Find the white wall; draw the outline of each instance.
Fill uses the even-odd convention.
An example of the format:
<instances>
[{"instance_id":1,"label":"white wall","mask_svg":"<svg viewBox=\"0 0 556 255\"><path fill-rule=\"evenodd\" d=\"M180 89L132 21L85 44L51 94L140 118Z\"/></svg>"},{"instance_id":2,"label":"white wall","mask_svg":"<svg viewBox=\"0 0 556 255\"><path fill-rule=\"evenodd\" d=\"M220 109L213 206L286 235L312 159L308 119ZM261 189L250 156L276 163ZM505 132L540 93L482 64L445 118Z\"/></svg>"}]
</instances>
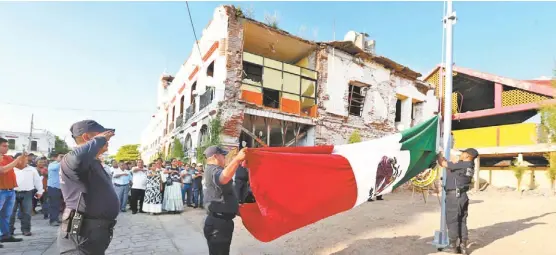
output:
<instances>
[{"instance_id":1,"label":"white wall","mask_svg":"<svg viewBox=\"0 0 556 255\"><path fill-rule=\"evenodd\" d=\"M367 63L362 67L354 62L352 56L336 49L329 49L328 60L328 79L325 83L325 95L329 98L324 103L327 112L342 116L348 116L347 103L345 96L347 95L349 87L349 82L353 80L358 81L375 86L381 86L390 82L390 70L375 64ZM382 115L387 114L387 109L389 105L378 92L372 92L367 94L363 111L368 113L371 107L375 107L377 112Z\"/></svg>"},{"instance_id":2,"label":"white wall","mask_svg":"<svg viewBox=\"0 0 556 255\"><path fill-rule=\"evenodd\" d=\"M4 138L8 140L13 139L15 140L15 150L9 150L7 154L13 155L24 150L31 152L37 155L44 156L48 156L50 150L54 149L55 143L55 136L52 134L41 133L37 133L33 134L33 141L37 141L37 150L30 151L29 140L29 133L22 132L0 131L0 137Z\"/></svg>"},{"instance_id":3,"label":"white wall","mask_svg":"<svg viewBox=\"0 0 556 255\"><path fill-rule=\"evenodd\" d=\"M156 113L156 117L151 120L143 135L141 148L146 146L150 148L142 152L142 158L146 161L168 143L170 143L172 135L180 137L182 142L185 137L186 132L191 128L190 123L199 121L208 115L208 108L214 108L218 102L224 98L224 91L225 87L224 82L226 78L226 55L222 54L225 47L225 39L227 38L228 18L224 8L220 7L214 11L213 18L209 26L203 30L202 35L199 41L200 52L195 42L192 43L190 56L177 72L171 85L167 87L166 91L161 91L159 97L163 99L159 104L159 108ZM196 105L196 113L188 122L183 124L183 128L174 130L174 132L163 137L159 143L153 147L148 145L155 143L158 137L162 135L166 125L166 115L169 115L168 124L172 123L172 110L175 105L175 117L177 118L180 113L180 99L184 94L184 112L190 105L190 98L193 82L197 82L196 86L197 96L195 97ZM215 94L211 105L202 111L199 111L200 101L199 96L203 94L207 89L207 85L212 85L215 89ZM205 55L217 40L219 43L219 47L206 61L202 61L201 56ZM208 66L214 61L214 72L213 77L208 77L206 73ZM199 70L190 81L189 77L197 65ZM179 91L185 83L185 88L180 94ZM173 103L171 101L174 96L176 97ZM183 130L183 135L178 133Z\"/></svg>"}]
</instances>

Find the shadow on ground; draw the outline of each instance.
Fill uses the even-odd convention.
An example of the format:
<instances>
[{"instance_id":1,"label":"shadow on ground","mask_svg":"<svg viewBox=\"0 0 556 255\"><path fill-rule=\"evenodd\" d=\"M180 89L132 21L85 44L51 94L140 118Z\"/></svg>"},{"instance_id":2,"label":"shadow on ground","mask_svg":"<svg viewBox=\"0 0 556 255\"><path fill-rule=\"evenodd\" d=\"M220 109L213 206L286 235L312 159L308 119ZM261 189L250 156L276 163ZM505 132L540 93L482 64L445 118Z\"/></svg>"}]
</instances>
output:
<instances>
[{"instance_id":1,"label":"shadow on ground","mask_svg":"<svg viewBox=\"0 0 556 255\"><path fill-rule=\"evenodd\" d=\"M433 236L422 238L419 236L414 235L412 236L405 236L389 238L375 238L363 240L358 240L343 250L332 254L338 255L351 254L395 255L420 255L434 253L438 251L429 243L433 241ZM470 236L477 238L470 246L471 255L475 249L476 250L487 246L495 241L514 234L518 232L532 227L537 225L541 225L546 223L536 223L530 222L554 213L546 213L538 216L531 217L514 221L507 222L503 222L488 226L470 230ZM411 247L411 251L407 251L407 247Z\"/></svg>"}]
</instances>

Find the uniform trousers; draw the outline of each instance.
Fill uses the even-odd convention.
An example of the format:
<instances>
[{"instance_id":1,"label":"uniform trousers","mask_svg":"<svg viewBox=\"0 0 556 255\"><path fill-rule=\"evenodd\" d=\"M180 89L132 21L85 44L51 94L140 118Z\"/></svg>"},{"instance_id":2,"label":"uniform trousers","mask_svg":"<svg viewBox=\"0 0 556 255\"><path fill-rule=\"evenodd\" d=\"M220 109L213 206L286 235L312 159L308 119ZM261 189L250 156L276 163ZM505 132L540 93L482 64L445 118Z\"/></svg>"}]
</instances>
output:
<instances>
[{"instance_id":1,"label":"uniform trousers","mask_svg":"<svg viewBox=\"0 0 556 255\"><path fill-rule=\"evenodd\" d=\"M230 247L232 240L234 226L233 217L236 215L229 215L225 217L214 217L218 215L216 215L213 213L207 216L205 220L203 231L204 231L204 235L207 240L210 255L229 255L230 251Z\"/></svg>"},{"instance_id":2,"label":"uniform trousers","mask_svg":"<svg viewBox=\"0 0 556 255\"><path fill-rule=\"evenodd\" d=\"M104 255L106 250L109 246L113 236L113 230L117 221L113 220L87 219L88 218L83 219L80 234L73 234L67 233L68 224L70 224L70 210L66 209L62 217L62 223L59 230L57 242L60 254L83 255Z\"/></svg>"},{"instance_id":3,"label":"uniform trousers","mask_svg":"<svg viewBox=\"0 0 556 255\"><path fill-rule=\"evenodd\" d=\"M446 192L446 221L448 228L448 235L451 242L456 241L458 238L462 241L468 241L468 232L467 223L469 200L467 192L461 192L459 197L456 197L456 193L455 190L450 190Z\"/></svg>"}]
</instances>

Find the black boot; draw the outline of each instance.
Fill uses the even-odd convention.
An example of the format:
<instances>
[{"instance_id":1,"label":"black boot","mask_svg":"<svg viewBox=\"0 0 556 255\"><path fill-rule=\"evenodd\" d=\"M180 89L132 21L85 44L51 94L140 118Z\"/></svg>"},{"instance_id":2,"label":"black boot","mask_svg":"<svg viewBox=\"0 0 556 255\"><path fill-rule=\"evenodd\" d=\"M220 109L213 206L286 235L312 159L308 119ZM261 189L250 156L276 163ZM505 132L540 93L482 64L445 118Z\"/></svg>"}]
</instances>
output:
<instances>
[{"instance_id":1,"label":"black boot","mask_svg":"<svg viewBox=\"0 0 556 255\"><path fill-rule=\"evenodd\" d=\"M461 254L461 252L460 248L457 244L457 240L450 240L450 242L449 246L448 246L441 251L451 253L457 254Z\"/></svg>"},{"instance_id":2,"label":"black boot","mask_svg":"<svg viewBox=\"0 0 556 255\"><path fill-rule=\"evenodd\" d=\"M461 253L467 255L469 254L469 251L467 247L468 246L468 242L469 241L465 240L460 243L460 245Z\"/></svg>"}]
</instances>

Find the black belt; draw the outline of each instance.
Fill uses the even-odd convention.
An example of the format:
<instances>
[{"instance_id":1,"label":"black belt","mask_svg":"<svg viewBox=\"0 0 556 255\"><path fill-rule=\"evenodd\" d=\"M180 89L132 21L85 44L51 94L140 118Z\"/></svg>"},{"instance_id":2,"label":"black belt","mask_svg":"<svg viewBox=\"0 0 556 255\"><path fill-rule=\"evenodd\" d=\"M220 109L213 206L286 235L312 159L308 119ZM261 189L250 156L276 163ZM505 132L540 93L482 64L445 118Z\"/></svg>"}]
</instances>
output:
<instances>
[{"instance_id":1,"label":"black belt","mask_svg":"<svg viewBox=\"0 0 556 255\"><path fill-rule=\"evenodd\" d=\"M13 187L12 189L0 189L0 191L14 191Z\"/></svg>"},{"instance_id":2,"label":"black belt","mask_svg":"<svg viewBox=\"0 0 556 255\"><path fill-rule=\"evenodd\" d=\"M114 185L120 187L124 186L128 186L130 184L118 184L114 183Z\"/></svg>"},{"instance_id":3,"label":"black belt","mask_svg":"<svg viewBox=\"0 0 556 255\"><path fill-rule=\"evenodd\" d=\"M236 216L236 214L230 213L223 213L209 212L209 216L210 215L216 218L227 220L233 220Z\"/></svg>"}]
</instances>

